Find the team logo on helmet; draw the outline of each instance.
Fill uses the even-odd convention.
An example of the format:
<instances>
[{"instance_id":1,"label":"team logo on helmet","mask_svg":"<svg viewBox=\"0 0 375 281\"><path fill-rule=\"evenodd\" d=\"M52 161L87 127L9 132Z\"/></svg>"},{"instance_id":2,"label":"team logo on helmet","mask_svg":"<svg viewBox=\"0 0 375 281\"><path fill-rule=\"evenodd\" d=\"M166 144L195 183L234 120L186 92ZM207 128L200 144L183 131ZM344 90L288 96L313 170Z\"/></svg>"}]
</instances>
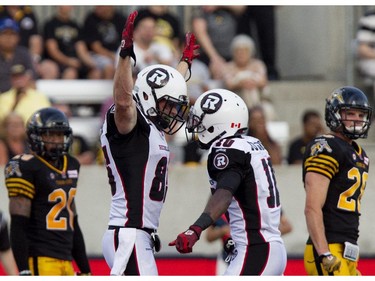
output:
<instances>
[{"instance_id":1,"label":"team logo on helmet","mask_svg":"<svg viewBox=\"0 0 375 281\"><path fill-rule=\"evenodd\" d=\"M170 77L168 72L166 69L160 68L155 68L148 72L146 79L147 83L152 89L156 89L164 87L168 82Z\"/></svg>"},{"instance_id":2,"label":"team logo on helmet","mask_svg":"<svg viewBox=\"0 0 375 281\"><path fill-rule=\"evenodd\" d=\"M222 99L221 95L217 93L210 93L204 97L201 102L201 108L204 113L211 114L217 112L220 108L223 102Z\"/></svg>"},{"instance_id":3,"label":"team logo on helmet","mask_svg":"<svg viewBox=\"0 0 375 281\"><path fill-rule=\"evenodd\" d=\"M227 156L228 155L226 155L222 153L218 153L214 158L213 163L214 161L214 166L218 169L224 169L229 164L229 160Z\"/></svg>"}]
</instances>

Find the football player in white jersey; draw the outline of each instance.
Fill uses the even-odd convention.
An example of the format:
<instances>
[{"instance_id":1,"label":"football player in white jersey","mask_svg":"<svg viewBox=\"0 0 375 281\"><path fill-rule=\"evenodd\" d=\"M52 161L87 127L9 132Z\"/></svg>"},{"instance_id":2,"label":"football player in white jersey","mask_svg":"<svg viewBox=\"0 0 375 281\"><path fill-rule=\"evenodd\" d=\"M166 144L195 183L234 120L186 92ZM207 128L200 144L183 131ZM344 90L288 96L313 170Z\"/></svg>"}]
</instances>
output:
<instances>
[{"instance_id":1,"label":"football player in white jersey","mask_svg":"<svg viewBox=\"0 0 375 281\"><path fill-rule=\"evenodd\" d=\"M174 134L184 124L187 114L188 103L187 88L184 76L190 68L193 59L198 55L196 50L199 46L195 44L195 35L188 33L186 37L186 43L181 60L177 69L164 65L153 65L142 70L138 75L134 85L132 77L132 60L137 61L133 49L133 32L137 11L133 11L128 17L122 35L120 57L114 79L114 105L109 108L102 128L101 143L104 154L112 196L108 228L104 234L102 244L104 257L111 270L110 275L158 275L154 255L154 251L160 250L160 242L156 233L159 223L159 217L166 197L167 187L167 167L169 160L169 149L164 134Z\"/></svg>"},{"instance_id":2,"label":"football player in white jersey","mask_svg":"<svg viewBox=\"0 0 375 281\"><path fill-rule=\"evenodd\" d=\"M206 229L223 214L225 213L229 222L231 236L235 244L228 259L230 263L224 275L282 275L286 266L286 252L279 228L281 209L279 194L269 154L260 141L253 137L245 136L248 122L248 108L242 99L233 92L222 89L213 89L204 93L199 97L190 111L186 127L189 132L197 135L200 148L209 149L207 165L212 194L201 216L184 232L178 235L176 239L168 244L175 247L181 253L187 253L192 252L192 247L199 239L202 231Z\"/></svg>"}]
</instances>

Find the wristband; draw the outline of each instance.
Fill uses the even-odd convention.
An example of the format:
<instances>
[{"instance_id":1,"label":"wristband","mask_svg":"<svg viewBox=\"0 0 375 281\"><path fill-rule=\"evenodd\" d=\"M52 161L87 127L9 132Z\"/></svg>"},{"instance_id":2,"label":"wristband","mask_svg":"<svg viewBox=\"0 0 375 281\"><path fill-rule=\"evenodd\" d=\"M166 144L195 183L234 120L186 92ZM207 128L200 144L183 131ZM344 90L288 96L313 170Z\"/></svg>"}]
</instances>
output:
<instances>
[{"instance_id":1,"label":"wristband","mask_svg":"<svg viewBox=\"0 0 375 281\"><path fill-rule=\"evenodd\" d=\"M182 57L180 61L183 61L187 63L188 65L189 71L191 68L191 63L190 59L186 57Z\"/></svg>"},{"instance_id":2,"label":"wristband","mask_svg":"<svg viewBox=\"0 0 375 281\"><path fill-rule=\"evenodd\" d=\"M191 77L192 72L191 69L191 63L189 59L190 58L184 57L182 57L180 61L186 62L188 66L189 75L187 79L185 79L185 82L189 81Z\"/></svg>"},{"instance_id":3,"label":"wristband","mask_svg":"<svg viewBox=\"0 0 375 281\"><path fill-rule=\"evenodd\" d=\"M195 225L199 227L203 230L205 230L207 228L214 222L212 218L206 213L202 213L201 215L193 225Z\"/></svg>"},{"instance_id":4,"label":"wristband","mask_svg":"<svg viewBox=\"0 0 375 281\"><path fill-rule=\"evenodd\" d=\"M120 53L119 51L119 56L124 59L128 56L131 56L129 57L133 58L134 62L134 67L136 64L136 57L134 51L133 44L131 47L127 48L121 48Z\"/></svg>"},{"instance_id":5,"label":"wristband","mask_svg":"<svg viewBox=\"0 0 375 281\"><path fill-rule=\"evenodd\" d=\"M325 253L324 253L320 255L319 256L319 262L322 263L323 258L327 257L332 256L332 253L331 252L327 252Z\"/></svg>"}]
</instances>

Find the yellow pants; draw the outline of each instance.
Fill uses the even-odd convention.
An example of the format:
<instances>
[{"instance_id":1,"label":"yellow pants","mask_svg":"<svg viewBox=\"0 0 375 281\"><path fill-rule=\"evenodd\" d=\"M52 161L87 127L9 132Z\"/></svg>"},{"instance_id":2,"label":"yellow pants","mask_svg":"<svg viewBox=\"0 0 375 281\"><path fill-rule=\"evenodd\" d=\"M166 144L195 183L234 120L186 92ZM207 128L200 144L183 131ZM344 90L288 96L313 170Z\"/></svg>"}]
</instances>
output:
<instances>
[{"instance_id":1,"label":"yellow pants","mask_svg":"<svg viewBox=\"0 0 375 281\"><path fill-rule=\"evenodd\" d=\"M58 276L75 275L75 274L73 266L72 261L66 260L60 260L55 258L47 257L29 257L29 267L32 273L32 275L49 276ZM37 264L33 265L35 261Z\"/></svg>"},{"instance_id":2,"label":"yellow pants","mask_svg":"<svg viewBox=\"0 0 375 281\"><path fill-rule=\"evenodd\" d=\"M313 250L313 246L311 244L307 244L305 248L304 257L304 265L307 275L323 275L346 276L352 276L361 275L357 268L358 262L351 261L347 259L343 258L344 244L338 243L334 244L329 244L329 249L332 254L341 260L341 265L340 269L329 274L321 265L318 259L317 253Z\"/></svg>"}]
</instances>

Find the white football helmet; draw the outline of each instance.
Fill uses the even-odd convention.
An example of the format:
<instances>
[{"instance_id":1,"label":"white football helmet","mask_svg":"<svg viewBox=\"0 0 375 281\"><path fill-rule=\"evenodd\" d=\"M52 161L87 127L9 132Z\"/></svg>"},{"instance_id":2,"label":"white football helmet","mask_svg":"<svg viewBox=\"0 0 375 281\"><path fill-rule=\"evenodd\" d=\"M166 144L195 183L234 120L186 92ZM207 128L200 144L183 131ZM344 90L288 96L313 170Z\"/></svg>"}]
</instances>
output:
<instances>
[{"instance_id":1,"label":"white football helmet","mask_svg":"<svg viewBox=\"0 0 375 281\"><path fill-rule=\"evenodd\" d=\"M243 99L236 94L228 90L222 89L212 89L200 95L190 110L186 127L187 132L193 134L192 138L196 140L195 135L197 135L199 142L199 146L204 149L208 149L214 141L223 138L243 134L246 132L248 123L248 109Z\"/></svg>"},{"instance_id":2,"label":"white football helmet","mask_svg":"<svg viewBox=\"0 0 375 281\"><path fill-rule=\"evenodd\" d=\"M172 135L178 131L186 121L186 116L188 105L187 87L183 76L175 69L166 65L157 64L155 65L149 66L140 71L135 82L133 93L138 104L145 115L155 124L158 129L163 131L168 134Z\"/></svg>"}]
</instances>

